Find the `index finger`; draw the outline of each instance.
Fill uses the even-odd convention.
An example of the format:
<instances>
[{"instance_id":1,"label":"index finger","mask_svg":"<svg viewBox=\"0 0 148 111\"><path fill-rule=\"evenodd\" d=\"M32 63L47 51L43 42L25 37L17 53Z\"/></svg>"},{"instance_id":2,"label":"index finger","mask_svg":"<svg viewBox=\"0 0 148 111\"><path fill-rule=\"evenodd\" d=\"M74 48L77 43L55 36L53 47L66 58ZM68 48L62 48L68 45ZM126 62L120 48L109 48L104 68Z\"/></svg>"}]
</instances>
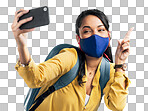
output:
<instances>
[{"instance_id":1,"label":"index finger","mask_svg":"<svg viewBox=\"0 0 148 111\"><path fill-rule=\"evenodd\" d=\"M24 9L21 9L15 12L15 17L18 13L19 12L24 11Z\"/></svg>"},{"instance_id":2,"label":"index finger","mask_svg":"<svg viewBox=\"0 0 148 111\"><path fill-rule=\"evenodd\" d=\"M130 28L128 32L127 32L125 37L129 37L134 28L133 26L132 28Z\"/></svg>"},{"instance_id":3,"label":"index finger","mask_svg":"<svg viewBox=\"0 0 148 111\"><path fill-rule=\"evenodd\" d=\"M29 10L20 9L20 10L16 12L15 17L13 23L14 24L16 25L18 21L19 17L20 17L24 14L29 12ZM18 14L18 12L19 12L19 13Z\"/></svg>"},{"instance_id":4,"label":"index finger","mask_svg":"<svg viewBox=\"0 0 148 111\"><path fill-rule=\"evenodd\" d=\"M126 34L124 38L121 43L122 44L126 42L130 42L130 38L129 37L134 28L133 26L132 28L130 28L128 32Z\"/></svg>"}]
</instances>

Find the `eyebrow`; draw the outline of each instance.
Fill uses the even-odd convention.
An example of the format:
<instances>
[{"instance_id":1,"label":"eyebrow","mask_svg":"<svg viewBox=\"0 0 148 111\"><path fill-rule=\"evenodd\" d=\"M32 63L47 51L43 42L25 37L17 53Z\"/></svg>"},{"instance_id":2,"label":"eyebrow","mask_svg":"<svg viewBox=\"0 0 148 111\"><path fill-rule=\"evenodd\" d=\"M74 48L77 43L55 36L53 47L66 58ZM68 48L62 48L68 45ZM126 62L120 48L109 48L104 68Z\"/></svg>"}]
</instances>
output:
<instances>
[{"instance_id":1,"label":"eyebrow","mask_svg":"<svg viewBox=\"0 0 148 111\"><path fill-rule=\"evenodd\" d=\"M88 28L92 28L89 26L85 26L81 29ZM98 28L102 26L105 26L103 25L99 25Z\"/></svg>"}]
</instances>

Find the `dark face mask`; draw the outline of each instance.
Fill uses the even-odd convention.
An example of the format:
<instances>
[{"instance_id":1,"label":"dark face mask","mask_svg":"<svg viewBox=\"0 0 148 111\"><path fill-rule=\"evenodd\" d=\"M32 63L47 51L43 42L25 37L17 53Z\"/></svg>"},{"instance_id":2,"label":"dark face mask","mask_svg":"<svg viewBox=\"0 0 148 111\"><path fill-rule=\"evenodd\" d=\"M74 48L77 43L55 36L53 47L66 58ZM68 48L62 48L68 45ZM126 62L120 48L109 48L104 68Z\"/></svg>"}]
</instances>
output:
<instances>
[{"instance_id":1,"label":"dark face mask","mask_svg":"<svg viewBox=\"0 0 148 111\"><path fill-rule=\"evenodd\" d=\"M105 38L95 34L89 37L84 39L81 39L79 36L80 42L79 44L82 51L89 56L94 57L100 58L103 54L107 48L109 44L109 37L107 37Z\"/></svg>"}]
</instances>

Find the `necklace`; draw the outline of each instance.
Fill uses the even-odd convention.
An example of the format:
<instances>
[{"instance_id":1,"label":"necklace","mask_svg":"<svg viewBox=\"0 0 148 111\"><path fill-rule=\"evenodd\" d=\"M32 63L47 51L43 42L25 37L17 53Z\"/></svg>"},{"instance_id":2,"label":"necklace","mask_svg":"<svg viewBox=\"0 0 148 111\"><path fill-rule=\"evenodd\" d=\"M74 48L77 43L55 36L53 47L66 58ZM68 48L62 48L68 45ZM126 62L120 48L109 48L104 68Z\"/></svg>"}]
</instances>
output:
<instances>
[{"instance_id":1,"label":"necklace","mask_svg":"<svg viewBox=\"0 0 148 111\"><path fill-rule=\"evenodd\" d=\"M93 72L90 72L88 73L90 77L93 75ZM96 74L97 70L97 68L95 71Z\"/></svg>"},{"instance_id":2,"label":"necklace","mask_svg":"<svg viewBox=\"0 0 148 111\"><path fill-rule=\"evenodd\" d=\"M89 72L89 77L92 77L93 75L93 73L91 72Z\"/></svg>"}]
</instances>

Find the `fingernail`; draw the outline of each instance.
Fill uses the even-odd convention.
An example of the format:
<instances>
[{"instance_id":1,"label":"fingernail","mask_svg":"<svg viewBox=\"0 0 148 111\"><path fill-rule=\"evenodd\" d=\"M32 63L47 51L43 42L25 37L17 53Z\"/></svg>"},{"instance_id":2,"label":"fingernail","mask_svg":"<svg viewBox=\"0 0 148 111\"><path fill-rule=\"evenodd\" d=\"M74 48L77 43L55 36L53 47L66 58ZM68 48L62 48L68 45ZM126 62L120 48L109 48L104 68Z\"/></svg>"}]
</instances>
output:
<instances>
[{"instance_id":1,"label":"fingernail","mask_svg":"<svg viewBox=\"0 0 148 111\"><path fill-rule=\"evenodd\" d=\"M30 21L33 17L29 17Z\"/></svg>"},{"instance_id":2,"label":"fingernail","mask_svg":"<svg viewBox=\"0 0 148 111\"><path fill-rule=\"evenodd\" d=\"M29 10L26 10L26 12L29 12Z\"/></svg>"}]
</instances>

